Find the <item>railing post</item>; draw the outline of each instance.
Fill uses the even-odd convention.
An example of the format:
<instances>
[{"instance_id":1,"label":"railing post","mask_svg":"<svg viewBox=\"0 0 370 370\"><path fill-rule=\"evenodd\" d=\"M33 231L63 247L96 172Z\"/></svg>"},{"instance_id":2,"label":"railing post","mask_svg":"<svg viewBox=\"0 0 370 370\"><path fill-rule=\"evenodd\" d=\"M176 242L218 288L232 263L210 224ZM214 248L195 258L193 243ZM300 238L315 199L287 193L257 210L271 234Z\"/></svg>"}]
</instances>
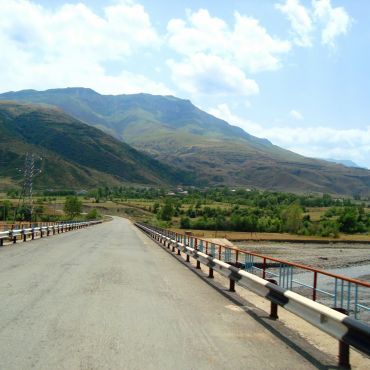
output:
<instances>
[{"instance_id":1,"label":"railing post","mask_svg":"<svg viewBox=\"0 0 370 370\"><path fill-rule=\"evenodd\" d=\"M277 320L278 318L278 304L271 301L270 310L270 315L269 317L274 320ZM273 279L266 279L271 283L277 285L277 281Z\"/></svg>"},{"instance_id":2,"label":"railing post","mask_svg":"<svg viewBox=\"0 0 370 370\"><path fill-rule=\"evenodd\" d=\"M208 277L210 278L214 278L214 273L213 268L209 267L209 272Z\"/></svg>"},{"instance_id":3,"label":"railing post","mask_svg":"<svg viewBox=\"0 0 370 370\"><path fill-rule=\"evenodd\" d=\"M235 282L234 280L230 278L229 281L229 291L231 292L235 292Z\"/></svg>"},{"instance_id":4,"label":"railing post","mask_svg":"<svg viewBox=\"0 0 370 370\"><path fill-rule=\"evenodd\" d=\"M317 283L317 271L314 271L314 275L313 288L312 300L315 301L316 301L316 297Z\"/></svg>"},{"instance_id":5,"label":"railing post","mask_svg":"<svg viewBox=\"0 0 370 370\"><path fill-rule=\"evenodd\" d=\"M346 343L340 340L339 339L339 343L338 366L344 369L350 370L351 369L350 360L350 346ZM334 307L333 309L337 311L346 315L348 315L348 311L346 309L338 307Z\"/></svg>"},{"instance_id":6,"label":"railing post","mask_svg":"<svg viewBox=\"0 0 370 370\"><path fill-rule=\"evenodd\" d=\"M266 275L266 258L263 258L263 274L262 278L265 279Z\"/></svg>"}]
</instances>

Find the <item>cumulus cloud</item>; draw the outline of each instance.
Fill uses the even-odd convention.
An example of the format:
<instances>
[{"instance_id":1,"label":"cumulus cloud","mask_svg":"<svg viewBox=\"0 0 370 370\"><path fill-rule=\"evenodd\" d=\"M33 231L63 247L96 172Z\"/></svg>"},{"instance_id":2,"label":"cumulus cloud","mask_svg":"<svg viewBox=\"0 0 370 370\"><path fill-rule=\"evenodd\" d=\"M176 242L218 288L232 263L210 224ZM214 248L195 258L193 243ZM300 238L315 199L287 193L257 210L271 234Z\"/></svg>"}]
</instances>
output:
<instances>
[{"instance_id":1,"label":"cumulus cloud","mask_svg":"<svg viewBox=\"0 0 370 370\"><path fill-rule=\"evenodd\" d=\"M227 121L232 124L236 124L252 135L269 139L273 143L282 147L309 157L320 158L326 158L349 159L364 166L370 168L370 148L369 144L370 140L370 126L363 129L337 129L329 127L318 127L314 126L294 127L281 125L270 127L265 127L258 123L243 118L233 114L229 106L225 103L208 110L209 113Z\"/></svg>"},{"instance_id":2,"label":"cumulus cloud","mask_svg":"<svg viewBox=\"0 0 370 370\"><path fill-rule=\"evenodd\" d=\"M265 28L260 25L258 20L242 15L237 12L234 15L234 24L232 29L222 20L216 17L212 17L207 10L201 9L196 12L189 12L186 21L179 19L172 19L168 24L167 28L169 45L177 52L186 56L190 56L195 53L202 53L210 55L217 56L235 64L240 68L244 68L250 72L256 72L268 70L274 70L280 67L280 55L288 52L291 48L290 43L270 35Z\"/></svg>"},{"instance_id":3,"label":"cumulus cloud","mask_svg":"<svg viewBox=\"0 0 370 370\"><path fill-rule=\"evenodd\" d=\"M341 35L345 35L348 31L352 23L352 19L343 7L333 7L330 0L312 0L312 8L308 8L302 5L299 0L286 0L286 2L275 4L275 7L285 15L290 22L295 43L300 46L305 47L309 47L313 45L312 41L314 29L319 29L321 33L321 44L333 47L336 38Z\"/></svg>"},{"instance_id":4,"label":"cumulus cloud","mask_svg":"<svg viewBox=\"0 0 370 370\"><path fill-rule=\"evenodd\" d=\"M324 27L321 34L321 40L324 45L328 45L333 46L336 37L342 34L346 34L348 31L352 22L351 18L343 7L333 7L330 0L313 0L314 14L317 20L324 24Z\"/></svg>"},{"instance_id":5,"label":"cumulus cloud","mask_svg":"<svg viewBox=\"0 0 370 370\"><path fill-rule=\"evenodd\" d=\"M231 109L227 103L223 103L216 106L217 107L212 107L208 109L208 113L216 117L224 120L233 125L236 125L242 128L247 132L253 134L261 132L262 127L257 123L240 117L232 113Z\"/></svg>"},{"instance_id":6,"label":"cumulus cloud","mask_svg":"<svg viewBox=\"0 0 370 370\"><path fill-rule=\"evenodd\" d=\"M299 0L287 0L285 4L276 4L275 7L288 17L289 22L290 21L293 32L294 37L294 41L298 46L308 47L312 46L311 35L314 27L313 22L309 13L309 10L300 4Z\"/></svg>"},{"instance_id":7,"label":"cumulus cloud","mask_svg":"<svg viewBox=\"0 0 370 370\"><path fill-rule=\"evenodd\" d=\"M167 28L167 35L168 45L180 55L180 60L168 59L167 64L171 71L172 79L178 88L194 95L205 93L214 95L237 94L244 96L257 94L259 90L257 83L246 75L258 72L278 69L281 65L280 56L290 51L291 43L270 35L264 27L256 19L242 15L236 11L234 15L234 23L231 28L223 19L211 16L208 10L201 9L195 12L188 11L186 20L180 19L173 19L169 21Z\"/></svg>"},{"instance_id":8,"label":"cumulus cloud","mask_svg":"<svg viewBox=\"0 0 370 370\"><path fill-rule=\"evenodd\" d=\"M296 120L302 120L303 118L303 116L299 111L295 110L291 110L289 113L290 117Z\"/></svg>"},{"instance_id":9,"label":"cumulus cloud","mask_svg":"<svg viewBox=\"0 0 370 370\"><path fill-rule=\"evenodd\" d=\"M105 7L102 14L98 14L82 3L62 5L54 10L50 10L27 0L0 0L0 43L3 51L0 60L1 75L0 80L2 89L42 88L72 85L89 86L103 92L115 93L133 91L144 91L162 93L170 93L169 89L161 84L156 83L141 75L135 76L122 69L113 79L104 68L104 63L108 61L122 61L143 49L159 48L162 40L151 24L150 17L141 5L122 1Z\"/></svg>"},{"instance_id":10,"label":"cumulus cloud","mask_svg":"<svg viewBox=\"0 0 370 370\"><path fill-rule=\"evenodd\" d=\"M170 59L167 63L172 71L172 76L175 83L183 90L191 94L233 95L250 95L257 94L259 90L257 83L253 80L247 78L242 70L229 62L217 56L199 53L192 56L181 62L176 62Z\"/></svg>"}]
</instances>

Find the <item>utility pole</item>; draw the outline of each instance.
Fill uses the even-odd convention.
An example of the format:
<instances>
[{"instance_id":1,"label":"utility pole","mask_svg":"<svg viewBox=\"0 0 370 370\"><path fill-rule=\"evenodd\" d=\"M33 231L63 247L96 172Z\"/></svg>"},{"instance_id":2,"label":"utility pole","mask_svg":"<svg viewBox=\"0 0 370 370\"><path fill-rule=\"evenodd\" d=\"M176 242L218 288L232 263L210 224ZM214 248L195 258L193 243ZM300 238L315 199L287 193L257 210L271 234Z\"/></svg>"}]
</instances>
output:
<instances>
[{"instance_id":1,"label":"utility pole","mask_svg":"<svg viewBox=\"0 0 370 370\"><path fill-rule=\"evenodd\" d=\"M41 169L36 169L35 164L35 157L33 153L27 153L25 159L24 163L23 178L23 183L22 190L20 194L18 202L18 206L15 211L14 216L14 223L15 221L16 215L20 205L29 211L29 221L32 222L33 210L33 177L41 173Z\"/></svg>"}]
</instances>

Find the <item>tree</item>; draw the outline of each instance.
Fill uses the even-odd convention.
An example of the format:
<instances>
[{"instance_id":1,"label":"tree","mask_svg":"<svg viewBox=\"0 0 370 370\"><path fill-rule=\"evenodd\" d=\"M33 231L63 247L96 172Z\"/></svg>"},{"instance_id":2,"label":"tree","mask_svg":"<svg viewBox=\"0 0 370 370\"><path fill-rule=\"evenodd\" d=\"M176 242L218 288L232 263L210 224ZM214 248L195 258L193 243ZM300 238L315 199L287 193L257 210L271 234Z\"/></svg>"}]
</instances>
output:
<instances>
[{"instance_id":1,"label":"tree","mask_svg":"<svg viewBox=\"0 0 370 370\"><path fill-rule=\"evenodd\" d=\"M86 220L95 220L101 218L101 215L99 213L96 208L91 209L85 216Z\"/></svg>"},{"instance_id":2,"label":"tree","mask_svg":"<svg viewBox=\"0 0 370 370\"><path fill-rule=\"evenodd\" d=\"M284 221L284 224L286 231L294 233L298 232L302 224L302 217L303 213L301 208L299 204L295 202L288 206L282 214L282 217Z\"/></svg>"},{"instance_id":3,"label":"tree","mask_svg":"<svg viewBox=\"0 0 370 370\"><path fill-rule=\"evenodd\" d=\"M172 217L174 214L174 208L171 202L167 201L166 202L159 212L158 214L158 218L164 221L171 221Z\"/></svg>"},{"instance_id":4,"label":"tree","mask_svg":"<svg viewBox=\"0 0 370 370\"><path fill-rule=\"evenodd\" d=\"M5 221L9 218L11 210L11 203L8 201L6 200L1 203L0 204L0 220L4 220Z\"/></svg>"},{"instance_id":5,"label":"tree","mask_svg":"<svg viewBox=\"0 0 370 370\"><path fill-rule=\"evenodd\" d=\"M66 199L64 206L64 212L69 216L73 218L81 213L82 209L82 201L76 196L68 196Z\"/></svg>"},{"instance_id":6,"label":"tree","mask_svg":"<svg viewBox=\"0 0 370 370\"><path fill-rule=\"evenodd\" d=\"M183 229L189 229L191 226L189 217L182 217L180 221L180 228Z\"/></svg>"}]
</instances>

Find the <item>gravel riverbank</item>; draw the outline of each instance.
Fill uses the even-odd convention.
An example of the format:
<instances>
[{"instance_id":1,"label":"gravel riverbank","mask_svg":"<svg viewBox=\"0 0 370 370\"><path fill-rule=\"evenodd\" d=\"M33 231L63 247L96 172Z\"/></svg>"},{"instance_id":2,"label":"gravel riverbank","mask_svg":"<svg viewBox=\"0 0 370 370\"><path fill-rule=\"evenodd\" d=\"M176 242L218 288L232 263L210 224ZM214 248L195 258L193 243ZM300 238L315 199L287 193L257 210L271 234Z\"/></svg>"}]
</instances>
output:
<instances>
[{"instance_id":1,"label":"gravel riverbank","mask_svg":"<svg viewBox=\"0 0 370 370\"><path fill-rule=\"evenodd\" d=\"M370 281L370 246L367 244L352 244L348 243L326 244L326 245L310 243L288 243L266 242L233 242L239 248L276 258L298 263L325 270L338 269L343 269L343 274L345 274L345 270L354 266L369 265L369 269L360 276L362 280Z\"/></svg>"}]
</instances>

